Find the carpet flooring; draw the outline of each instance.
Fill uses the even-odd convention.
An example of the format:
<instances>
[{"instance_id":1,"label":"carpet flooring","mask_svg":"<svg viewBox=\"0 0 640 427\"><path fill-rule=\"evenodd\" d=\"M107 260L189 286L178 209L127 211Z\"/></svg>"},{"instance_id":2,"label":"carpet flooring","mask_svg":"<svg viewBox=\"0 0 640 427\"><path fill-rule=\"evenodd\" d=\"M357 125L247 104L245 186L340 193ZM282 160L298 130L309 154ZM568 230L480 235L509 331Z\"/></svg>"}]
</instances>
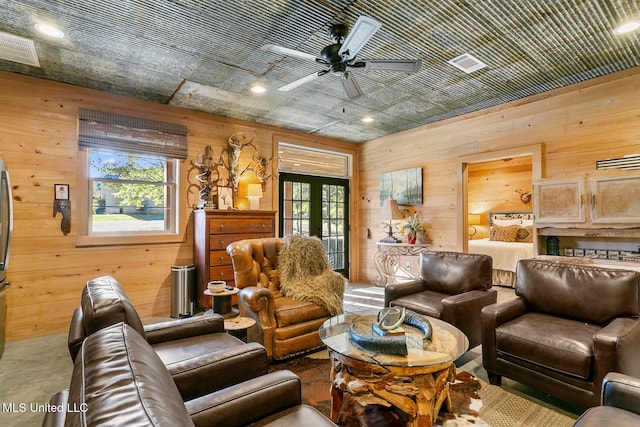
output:
<instances>
[{"instance_id":1,"label":"carpet flooring","mask_svg":"<svg viewBox=\"0 0 640 427\"><path fill-rule=\"evenodd\" d=\"M6 343L4 355L0 358L0 426L19 427L33 427L41 425L44 414L28 409L31 404L44 404L58 391L68 387L73 367L66 345L67 333L61 333L42 337ZM527 418L541 408L546 408L552 412L575 420L582 410L552 398L504 377L502 387L490 386L481 362L481 354L479 346L469 351L456 363L459 369L470 373L480 381L480 392L486 410L492 406L492 401L525 401L519 406L510 403L508 408L503 407L493 412L494 420L480 411L479 418L488 425L495 427L524 425L553 427L571 424L557 424L549 418L538 418L539 424L516 424L521 419ZM329 394L328 383L329 373L326 352L285 362L298 364L293 370L313 379L304 389L303 396L310 404L329 414ZM383 307L383 289L367 285L350 284L345 293L345 309L354 313ZM512 297L513 289L499 289L499 300ZM476 419L468 422L464 421L457 424L447 424L446 427L470 425L479 425ZM272 369L285 369L285 364L272 364ZM499 421L513 413L514 421ZM21 412L19 404L26 404L27 410ZM11 403L16 410L11 411ZM166 320L159 318L152 321Z\"/></svg>"}]
</instances>

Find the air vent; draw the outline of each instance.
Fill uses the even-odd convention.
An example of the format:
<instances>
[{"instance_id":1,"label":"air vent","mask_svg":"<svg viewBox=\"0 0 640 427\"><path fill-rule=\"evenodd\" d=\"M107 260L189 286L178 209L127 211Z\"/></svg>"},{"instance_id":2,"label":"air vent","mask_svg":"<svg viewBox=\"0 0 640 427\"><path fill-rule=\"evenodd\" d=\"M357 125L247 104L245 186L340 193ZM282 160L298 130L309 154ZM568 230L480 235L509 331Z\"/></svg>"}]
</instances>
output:
<instances>
[{"instance_id":1,"label":"air vent","mask_svg":"<svg viewBox=\"0 0 640 427\"><path fill-rule=\"evenodd\" d=\"M621 158L602 160L596 161L596 169L600 170L607 169L617 168L623 170L631 170L640 169L640 154L629 154L631 155L626 155Z\"/></svg>"},{"instance_id":2,"label":"air vent","mask_svg":"<svg viewBox=\"0 0 640 427\"><path fill-rule=\"evenodd\" d=\"M32 40L20 37L6 33L0 32L0 59L7 60L33 66L40 67L34 43Z\"/></svg>"},{"instance_id":3,"label":"air vent","mask_svg":"<svg viewBox=\"0 0 640 427\"><path fill-rule=\"evenodd\" d=\"M480 69L486 67L486 64L485 64L470 54L466 53L448 61L448 63L460 69L466 73L470 73Z\"/></svg>"}]
</instances>

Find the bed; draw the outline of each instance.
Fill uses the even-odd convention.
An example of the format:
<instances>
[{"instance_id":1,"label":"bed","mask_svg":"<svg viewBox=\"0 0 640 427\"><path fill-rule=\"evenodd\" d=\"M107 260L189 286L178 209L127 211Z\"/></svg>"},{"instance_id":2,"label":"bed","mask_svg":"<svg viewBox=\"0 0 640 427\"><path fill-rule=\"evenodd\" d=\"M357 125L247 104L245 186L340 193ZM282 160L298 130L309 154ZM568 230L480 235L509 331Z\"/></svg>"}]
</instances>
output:
<instances>
[{"instance_id":1,"label":"bed","mask_svg":"<svg viewBox=\"0 0 640 427\"><path fill-rule=\"evenodd\" d=\"M485 239L469 240L468 252L489 255L493 260L493 284L498 286L515 287L515 277L516 265L519 260L533 257L533 213L528 211L514 211L512 212L489 212L490 237Z\"/></svg>"}]
</instances>

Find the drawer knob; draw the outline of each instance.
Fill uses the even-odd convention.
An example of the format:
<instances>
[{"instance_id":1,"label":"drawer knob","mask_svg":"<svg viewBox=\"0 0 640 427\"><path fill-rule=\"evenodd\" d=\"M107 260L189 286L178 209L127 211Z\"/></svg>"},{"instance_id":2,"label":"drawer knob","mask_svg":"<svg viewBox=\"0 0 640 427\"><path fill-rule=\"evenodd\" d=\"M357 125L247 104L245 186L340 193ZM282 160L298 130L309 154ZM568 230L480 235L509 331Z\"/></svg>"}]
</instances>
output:
<instances>
[{"instance_id":1,"label":"drawer knob","mask_svg":"<svg viewBox=\"0 0 640 427\"><path fill-rule=\"evenodd\" d=\"M220 224L219 226L219 230L222 231L224 227L224 224Z\"/></svg>"},{"instance_id":2,"label":"drawer knob","mask_svg":"<svg viewBox=\"0 0 640 427\"><path fill-rule=\"evenodd\" d=\"M265 229L266 227L266 225L265 224L261 224L262 229Z\"/></svg>"}]
</instances>

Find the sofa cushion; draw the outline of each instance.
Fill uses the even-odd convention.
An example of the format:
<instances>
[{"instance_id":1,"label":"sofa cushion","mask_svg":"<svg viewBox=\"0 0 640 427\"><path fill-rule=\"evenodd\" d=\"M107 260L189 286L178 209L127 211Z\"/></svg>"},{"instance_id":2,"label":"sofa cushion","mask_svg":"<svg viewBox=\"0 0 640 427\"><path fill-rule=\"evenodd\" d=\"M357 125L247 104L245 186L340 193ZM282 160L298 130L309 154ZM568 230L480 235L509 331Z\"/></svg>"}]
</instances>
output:
<instances>
[{"instance_id":1,"label":"sofa cushion","mask_svg":"<svg viewBox=\"0 0 640 427\"><path fill-rule=\"evenodd\" d=\"M547 369L587 380L592 379L593 345L593 336L602 328L598 325L588 324L577 321L534 312L525 314L496 328L496 351L502 355L534 363Z\"/></svg>"},{"instance_id":2,"label":"sofa cushion","mask_svg":"<svg viewBox=\"0 0 640 427\"><path fill-rule=\"evenodd\" d=\"M458 294L474 290L483 290L490 289L492 285L492 258L486 255L450 252L430 252L420 254L420 276L430 290L443 293Z\"/></svg>"},{"instance_id":3,"label":"sofa cushion","mask_svg":"<svg viewBox=\"0 0 640 427\"><path fill-rule=\"evenodd\" d=\"M442 299L443 299L451 295L442 293L430 291L425 291L398 298L390 302L390 306L401 306L418 313L431 317L438 318L442 318L443 308Z\"/></svg>"},{"instance_id":4,"label":"sofa cushion","mask_svg":"<svg viewBox=\"0 0 640 427\"><path fill-rule=\"evenodd\" d=\"M74 411L67 412L66 426L119 425L189 426L193 424L176 386L161 360L147 342L129 326L121 322L101 330L91 335L85 340L74 365L69 396L69 407L87 410Z\"/></svg>"},{"instance_id":5,"label":"sofa cushion","mask_svg":"<svg viewBox=\"0 0 640 427\"><path fill-rule=\"evenodd\" d=\"M89 335L101 329L119 322L123 322L131 327L142 336L145 337L144 327L140 318L124 290L114 278L109 276L103 276L88 281L82 292L81 301L82 312L83 314L82 319L86 334Z\"/></svg>"},{"instance_id":6,"label":"sofa cushion","mask_svg":"<svg viewBox=\"0 0 640 427\"><path fill-rule=\"evenodd\" d=\"M330 317L327 311L320 306L311 302L296 300L285 297L280 297L275 299L275 313L277 324L279 328L287 326L306 322L317 319Z\"/></svg>"}]
</instances>

